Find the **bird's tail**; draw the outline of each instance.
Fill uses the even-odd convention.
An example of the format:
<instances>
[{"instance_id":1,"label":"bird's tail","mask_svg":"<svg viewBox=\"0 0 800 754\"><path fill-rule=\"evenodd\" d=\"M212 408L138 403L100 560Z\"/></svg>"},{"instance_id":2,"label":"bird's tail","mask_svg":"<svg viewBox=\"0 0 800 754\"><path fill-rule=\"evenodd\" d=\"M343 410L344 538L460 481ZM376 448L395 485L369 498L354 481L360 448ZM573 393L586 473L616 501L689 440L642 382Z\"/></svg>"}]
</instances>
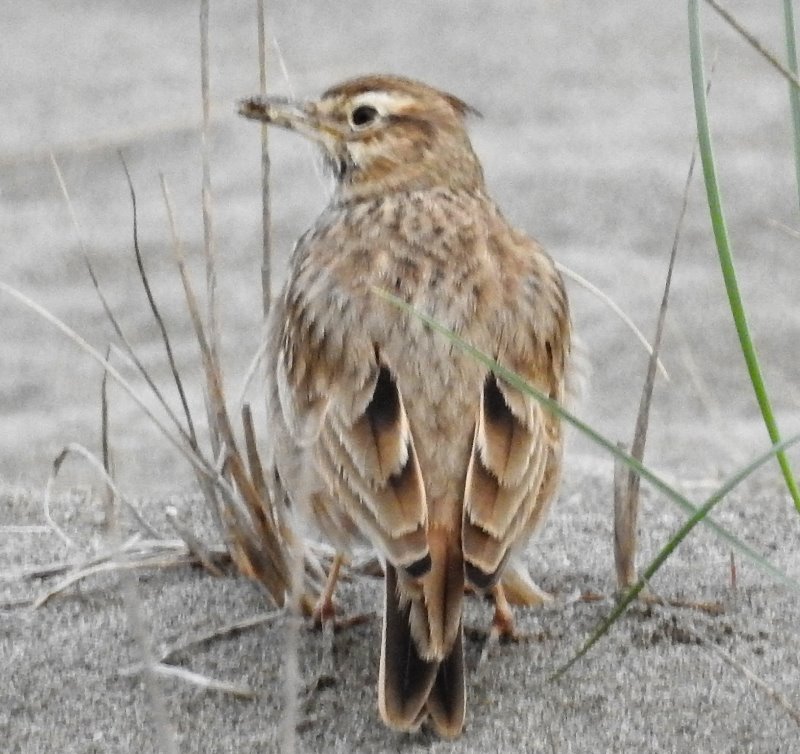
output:
<instances>
[{"instance_id":1,"label":"bird's tail","mask_svg":"<svg viewBox=\"0 0 800 754\"><path fill-rule=\"evenodd\" d=\"M428 697L426 708L434 728L439 735L450 738L460 735L464 722L466 697L463 649L462 643L463 635L460 623L457 637L447 656L439 663L435 680Z\"/></svg>"},{"instance_id":2,"label":"bird's tail","mask_svg":"<svg viewBox=\"0 0 800 754\"><path fill-rule=\"evenodd\" d=\"M390 563L386 562L386 595L379 686L379 705L382 718L391 727L402 730L416 730L428 715L439 735L450 737L458 735L463 727L465 708L465 690L461 614L464 584L463 560L458 545L451 545L445 532L429 532L431 568L415 588L399 590L398 578L404 578Z\"/></svg>"}]
</instances>

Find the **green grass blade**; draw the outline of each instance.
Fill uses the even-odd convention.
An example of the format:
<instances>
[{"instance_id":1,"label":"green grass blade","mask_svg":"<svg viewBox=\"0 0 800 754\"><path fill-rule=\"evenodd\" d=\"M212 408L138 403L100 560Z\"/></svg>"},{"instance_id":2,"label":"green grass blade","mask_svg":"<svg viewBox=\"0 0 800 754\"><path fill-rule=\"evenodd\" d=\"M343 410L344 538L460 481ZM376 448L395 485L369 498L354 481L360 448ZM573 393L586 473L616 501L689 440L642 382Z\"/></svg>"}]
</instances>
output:
<instances>
[{"instance_id":1,"label":"green grass blade","mask_svg":"<svg viewBox=\"0 0 800 754\"><path fill-rule=\"evenodd\" d=\"M694 515L690 517L664 546L643 572L639 580L625 592L615 608L600 624L572 658L558 669L549 679L553 680L563 675L595 645L608 631L640 593L644 587L696 525L701 522L720 501L742 481L775 455L800 440L800 433L772 447L730 478L710 496Z\"/></svg>"},{"instance_id":2,"label":"green grass blade","mask_svg":"<svg viewBox=\"0 0 800 754\"><path fill-rule=\"evenodd\" d=\"M793 6L793 0L784 0L784 18L788 67L796 78L798 74L798 65L796 45L796 37ZM800 93L795 86L789 84L789 94L793 125L793 137L796 179L799 200L800 198Z\"/></svg>"},{"instance_id":3,"label":"green grass blade","mask_svg":"<svg viewBox=\"0 0 800 754\"><path fill-rule=\"evenodd\" d=\"M759 407L771 441L775 446L781 442L780 435L762 375L756 351L750 335L744 307L738 285L717 178L707 111L702 41L699 13L699 0L688 0L691 71L699 142L711 220L719 258L731 310L740 344ZM781 450L776 454L787 486L798 512L800 512L800 493L785 452Z\"/></svg>"},{"instance_id":4,"label":"green grass blade","mask_svg":"<svg viewBox=\"0 0 800 754\"><path fill-rule=\"evenodd\" d=\"M503 366L424 313L397 297L379 288L372 288L376 295L417 317L495 373L519 391L532 397L621 461L668 498L693 516L698 514L700 509L648 468L572 414L557 402L530 385L519 375ZM800 591L800 584L777 568L734 535L705 515L701 520L718 536L756 565L761 570L776 580L789 586L796 591Z\"/></svg>"}]
</instances>

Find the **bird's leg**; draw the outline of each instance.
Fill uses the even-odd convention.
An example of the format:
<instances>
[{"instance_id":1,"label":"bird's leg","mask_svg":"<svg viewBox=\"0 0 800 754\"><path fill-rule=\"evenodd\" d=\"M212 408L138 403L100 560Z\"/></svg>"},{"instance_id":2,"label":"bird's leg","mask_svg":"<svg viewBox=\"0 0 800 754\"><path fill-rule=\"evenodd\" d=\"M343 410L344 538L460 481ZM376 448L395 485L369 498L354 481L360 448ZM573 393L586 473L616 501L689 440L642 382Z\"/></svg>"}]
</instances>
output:
<instances>
[{"instance_id":1,"label":"bird's leg","mask_svg":"<svg viewBox=\"0 0 800 754\"><path fill-rule=\"evenodd\" d=\"M323 590L312 612L312 621L316 628L323 628L328 624L334 625L336 611L333 597L340 572L345 557L342 553L337 551L330 567Z\"/></svg>"},{"instance_id":2,"label":"bird's leg","mask_svg":"<svg viewBox=\"0 0 800 754\"><path fill-rule=\"evenodd\" d=\"M498 639L514 639L518 638L514 623L513 611L507 599L504 588L501 583L497 583L491 590L492 597L495 606L490 637L493 635Z\"/></svg>"},{"instance_id":3,"label":"bird's leg","mask_svg":"<svg viewBox=\"0 0 800 754\"><path fill-rule=\"evenodd\" d=\"M327 687L335 681L334 644L334 634L336 610L333 597L343 561L344 555L337 551L330 566L324 586L311 615L313 626L317 629L321 629L323 638L322 653L319 673L311 689L315 690Z\"/></svg>"},{"instance_id":4,"label":"bird's leg","mask_svg":"<svg viewBox=\"0 0 800 754\"><path fill-rule=\"evenodd\" d=\"M336 609L333 597L343 563L346 556L337 550L327 575L324 587L311 613L312 625L322 632L322 654L319 666L319 671L313 683L309 684L308 691L310 695L335 683L336 679L334 656L334 633L336 628L345 628L363 623L371 618L371 614L361 614L348 617L342 620L336 621Z\"/></svg>"},{"instance_id":5,"label":"bird's leg","mask_svg":"<svg viewBox=\"0 0 800 754\"><path fill-rule=\"evenodd\" d=\"M490 591L494 604L494 612L491 627L478 662L479 666L484 664L488 657L491 650L502 639L518 641L519 637L514 626L513 612L501 583L498 582Z\"/></svg>"},{"instance_id":6,"label":"bird's leg","mask_svg":"<svg viewBox=\"0 0 800 754\"><path fill-rule=\"evenodd\" d=\"M368 621L373 617L373 613L361 613L337 618L337 609L333 598L342 567L347 558L346 554L337 551L334 557L327 575L323 589L310 612L311 621L314 628L322 630L326 635L326 640L331 637L335 629L344 629L359 625ZM309 615L309 611L304 614Z\"/></svg>"}]
</instances>

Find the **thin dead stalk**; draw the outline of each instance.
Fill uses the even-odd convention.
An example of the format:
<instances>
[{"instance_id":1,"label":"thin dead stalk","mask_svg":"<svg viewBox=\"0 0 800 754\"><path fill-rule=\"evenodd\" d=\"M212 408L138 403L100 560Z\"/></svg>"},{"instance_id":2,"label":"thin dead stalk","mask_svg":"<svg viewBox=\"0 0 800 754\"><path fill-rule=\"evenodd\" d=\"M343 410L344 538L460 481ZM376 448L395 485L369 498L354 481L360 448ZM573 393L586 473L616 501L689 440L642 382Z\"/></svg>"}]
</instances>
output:
<instances>
[{"instance_id":1,"label":"thin dead stalk","mask_svg":"<svg viewBox=\"0 0 800 754\"><path fill-rule=\"evenodd\" d=\"M109 439L109 423L108 404L107 383L108 373L104 368L101 383L100 397L101 417L101 446L102 466L107 477L113 478L111 462ZM104 487L103 503L104 507L104 525L108 529L114 526L114 516L115 510L113 489L107 483ZM107 346L104 360L108 361L110 357L110 346Z\"/></svg>"},{"instance_id":2,"label":"thin dead stalk","mask_svg":"<svg viewBox=\"0 0 800 754\"><path fill-rule=\"evenodd\" d=\"M88 558L47 563L6 571L0 574L0 582L9 582L34 579L45 579L63 575L68 572L85 568L123 556L133 557L138 556L143 552L160 554L172 552L185 553L186 549L185 543L181 540L143 540L138 533L131 536L119 547L99 551ZM217 548L214 554L216 558L220 559L224 552Z\"/></svg>"},{"instance_id":3,"label":"thin dead stalk","mask_svg":"<svg viewBox=\"0 0 800 754\"><path fill-rule=\"evenodd\" d=\"M631 318L604 292L584 277L570 268L556 261L555 264L560 274L576 283L603 302L631 331L644 348L648 355L652 356L654 352L653 347ZM664 365L656 355L659 373L669 382L669 375Z\"/></svg>"},{"instance_id":4,"label":"thin dead stalk","mask_svg":"<svg viewBox=\"0 0 800 754\"><path fill-rule=\"evenodd\" d=\"M786 696L770 685L753 671L720 647L713 641L702 641L701 645L735 669L752 683L769 698L786 712L795 723L800 725L800 710L794 706Z\"/></svg>"},{"instance_id":5,"label":"thin dead stalk","mask_svg":"<svg viewBox=\"0 0 800 754\"><path fill-rule=\"evenodd\" d=\"M262 198L262 250L261 273L263 318L266 320L270 307L271 299L271 206L269 185L270 163L268 144L268 127L267 123L261 123L260 139L261 143L261 176ZM258 30L259 72L259 93L265 97L267 90L267 59L265 5L264 0L256 0L257 25Z\"/></svg>"},{"instance_id":6,"label":"thin dead stalk","mask_svg":"<svg viewBox=\"0 0 800 754\"><path fill-rule=\"evenodd\" d=\"M43 516L47 524L50 528L69 548L78 550L81 549L78 545L57 523L52 516L51 509L52 488L54 483L54 474L51 474L45 487L43 498Z\"/></svg>"},{"instance_id":7,"label":"thin dead stalk","mask_svg":"<svg viewBox=\"0 0 800 754\"><path fill-rule=\"evenodd\" d=\"M245 373L239 392L238 397L234 405L240 408L244 405L246 393L269 346L269 341L267 335L268 331L265 323L256 353L251 360Z\"/></svg>"},{"instance_id":8,"label":"thin dead stalk","mask_svg":"<svg viewBox=\"0 0 800 754\"><path fill-rule=\"evenodd\" d=\"M232 548L231 554L241 572L265 585L274 601L282 605L288 590L289 579L284 540L275 532L254 528L251 516L269 502L262 502L244 473L244 467L236 453L232 453L228 459L234 482L244 497L244 501L240 501L237 494L224 477L217 473L205 458L190 447L184 436L176 437L152 411L136 391L112 364L73 330L47 310L13 287L0 280L0 289L35 312L64 334L106 369L108 373L134 400L163 435L191 464L197 472L201 485L207 491L218 490L222 497L222 507L227 519L218 528L228 542L236 542L237 546ZM213 396L217 402L216 419L232 442L233 436L220 394ZM67 545L77 548L76 544L55 522L49 514L49 490L45 491L45 518ZM212 373L211 383L214 388L215 379ZM249 511L250 515L242 515L243 511Z\"/></svg>"},{"instance_id":9,"label":"thin dead stalk","mask_svg":"<svg viewBox=\"0 0 800 754\"><path fill-rule=\"evenodd\" d=\"M136 551L122 559L121 551L106 560L82 567L71 572L52 587L41 593L31 604L32 609L38 609L73 585L98 574L130 570L159 569L199 564L197 558L189 552L185 544L181 540L179 552L156 549L150 554L142 555ZM228 552L214 552L214 557L221 563L229 558ZM63 571L61 566L51 572ZM38 576L44 570L40 567Z\"/></svg>"},{"instance_id":10,"label":"thin dead stalk","mask_svg":"<svg viewBox=\"0 0 800 754\"><path fill-rule=\"evenodd\" d=\"M158 387L137 355L110 306L97 277L84 242L82 233L66 183L55 156L51 153L50 157L53 168L72 223L83 261L107 318L124 347L125 351L139 373L144 379L155 397L179 432L188 440L188 436Z\"/></svg>"},{"instance_id":11,"label":"thin dead stalk","mask_svg":"<svg viewBox=\"0 0 800 754\"><path fill-rule=\"evenodd\" d=\"M130 634L138 647L142 664L145 688L153 720L157 745L162 754L178 754L177 733L170 721L167 711L166 700L154 671L155 662L153 657L152 642L136 578L130 571L121 570L120 577L122 598ZM109 533L109 541L116 550L123 545L119 517L115 510L112 514L113 525ZM113 485L113 481L108 477L115 494L112 498L113 502L122 499Z\"/></svg>"},{"instance_id":12,"label":"thin dead stalk","mask_svg":"<svg viewBox=\"0 0 800 754\"><path fill-rule=\"evenodd\" d=\"M130 501L120 492L113 479L104 467L103 463L85 447L77 443L69 443L63 448L54 461L50 479L55 479L68 455L73 454L80 456L102 477L105 484L112 494L112 498L120 501L128 510L136 522L144 533L155 539L160 539L161 535L142 515ZM112 521L116 513L112 513ZM51 485L49 479L47 487Z\"/></svg>"},{"instance_id":13,"label":"thin dead stalk","mask_svg":"<svg viewBox=\"0 0 800 754\"><path fill-rule=\"evenodd\" d=\"M255 628L274 622L285 614L282 610L272 610L242 619L202 632L192 635L172 644L161 648L158 657L158 661L165 664L172 663L181 654L190 649Z\"/></svg>"},{"instance_id":14,"label":"thin dead stalk","mask_svg":"<svg viewBox=\"0 0 800 754\"><path fill-rule=\"evenodd\" d=\"M635 563L637 544L637 529L639 502L640 476L632 469L615 463L614 505L615 509L614 544L618 588L622 590L632 586L638 581ZM631 449L631 457L641 462L644 456L658 356L661 345L668 307L672 278L688 203L689 192L698 153L698 144L696 139L693 146L683 190L681 206L675 229L653 345L641 396ZM716 59L712 65L707 86L707 94L710 89Z\"/></svg>"},{"instance_id":15,"label":"thin dead stalk","mask_svg":"<svg viewBox=\"0 0 800 754\"><path fill-rule=\"evenodd\" d=\"M216 295L217 289L216 265L213 232L212 197L210 159L210 85L209 62L209 0L200 0L200 56L202 112L201 146L202 160L202 210L204 237L204 252L206 268L207 317L210 349L215 358L219 352Z\"/></svg>"},{"instance_id":16,"label":"thin dead stalk","mask_svg":"<svg viewBox=\"0 0 800 754\"><path fill-rule=\"evenodd\" d=\"M715 601L706 601L692 600L680 598L667 598L655 595L649 591L646 593L641 593L639 598L642 603L646 605L654 605L665 606L696 611L711 616L719 616L725 614L725 607L721 602Z\"/></svg>"},{"instance_id":17,"label":"thin dead stalk","mask_svg":"<svg viewBox=\"0 0 800 754\"><path fill-rule=\"evenodd\" d=\"M138 226L137 199L131 175L123 154L120 150L118 154L124 171L130 195L132 208L133 246L138 271L152 315L156 321L179 397L187 424L188 434L193 448L197 449L197 438L182 380L175 360L171 343L164 321L156 302L144 266L138 238Z\"/></svg>"},{"instance_id":18,"label":"thin dead stalk","mask_svg":"<svg viewBox=\"0 0 800 754\"><path fill-rule=\"evenodd\" d=\"M187 272L183 250L176 228L170 195L165 178L161 175L161 183L173 241L173 249L184 289L187 305L200 349L206 384L207 409L212 430L212 447L225 450L221 455L224 461L223 476L228 474L235 489L219 487L220 498L211 486L205 487L205 493L219 526L231 548L232 555L240 571L266 587L275 604L283 605L290 581L286 550L287 543L274 524L274 517L265 515L271 504L269 499L264 499L248 474L237 444L226 407L220 368L206 335L200 315L195 294Z\"/></svg>"},{"instance_id":19,"label":"thin dead stalk","mask_svg":"<svg viewBox=\"0 0 800 754\"><path fill-rule=\"evenodd\" d=\"M291 554L291 586L288 621L285 633L285 660L283 664L284 676L283 680L284 704L282 719L282 751L286 754L293 754L297 749L297 726L299 721L300 697L302 682L299 664L299 637L302 618L303 575L304 567L302 554L295 547Z\"/></svg>"},{"instance_id":20,"label":"thin dead stalk","mask_svg":"<svg viewBox=\"0 0 800 754\"><path fill-rule=\"evenodd\" d=\"M157 663L152 666L153 675L175 678L205 690L229 694L242 699L253 699L257 697L257 692L242 684L218 680L181 667Z\"/></svg>"},{"instance_id":21,"label":"thin dead stalk","mask_svg":"<svg viewBox=\"0 0 800 754\"><path fill-rule=\"evenodd\" d=\"M760 41L748 30L742 25L732 13L723 7L715 0L704 0L714 11L754 48L768 63L796 89L800 90L800 79L781 63L779 59L762 45Z\"/></svg>"},{"instance_id":22,"label":"thin dead stalk","mask_svg":"<svg viewBox=\"0 0 800 754\"><path fill-rule=\"evenodd\" d=\"M638 579L636 569L638 498L630 494L628 467L623 464L619 459L615 458L614 463L614 552L617 586L621 590L627 588L636 583ZM628 450L623 442L619 442L618 447L623 450Z\"/></svg>"},{"instance_id":23,"label":"thin dead stalk","mask_svg":"<svg viewBox=\"0 0 800 754\"><path fill-rule=\"evenodd\" d=\"M213 553L202 543L196 535L192 532L180 521L177 510L174 506L168 506L165 510L165 516L176 533L186 545L190 553L195 556L205 569L215 577L220 577L224 575L223 572L214 561Z\"/></svg>"},{"instance_id":24,"label":"thin dead stalk","mask_svg":"<svg viewBox=\"0 0 800 754\"><path fill-rule=\"evenodd\" d=\"M244 429L245 444L252 483L255 490L261 500L268 500L269 495L259 454L257 448L251 410L248 403L242 406L242 421ZM269 519L272 526L277 528L277 523L274 519L272 507L262 507L261 516Z\"/></svg>"},{"instance_id":25,"label":"thin dead stalk","mask_svg":"<svg viewBox=\"0 0 800 754\"><path fill-rule=\"evenodd\" d=\"M718 645L714 639L703 636L701 632L689 627L682 626L683 630L700 646L716 656L736 670L754 685L769 698L786 712L795 723L800 725L800 710L792 704L790 700L731 654ZM674 604L670 601L657 596L651 595L651 602L657 600L662 604Z\"/></svg>"},{"instance_id":26,"label":"thin dead stalk","mask_svg":"<svg viewBox=\"0 0 800 754\"><path fill-rule=\"evenodd\" d=\"M781 230L788 235L796 240L800 240L800 231L785 224L773 218L768 219L769 224Z\"/></svg>"},{"instance_id":27,"label":"thin dead stalk","mask_svg":"<svg viewBox=\"0 0 800 754\"><path fill-rule=\"evenodd\" d=\"M133 575L129 573L122 573L122 592L129 629L139 649L143 665L142 671L155 730L155 735L161 754L178 754L177 733L168 716L165 696L156 676L161 674L161 667L153 660L152 643L146 622L142 602Z\"/></svg>"}]
</instances>

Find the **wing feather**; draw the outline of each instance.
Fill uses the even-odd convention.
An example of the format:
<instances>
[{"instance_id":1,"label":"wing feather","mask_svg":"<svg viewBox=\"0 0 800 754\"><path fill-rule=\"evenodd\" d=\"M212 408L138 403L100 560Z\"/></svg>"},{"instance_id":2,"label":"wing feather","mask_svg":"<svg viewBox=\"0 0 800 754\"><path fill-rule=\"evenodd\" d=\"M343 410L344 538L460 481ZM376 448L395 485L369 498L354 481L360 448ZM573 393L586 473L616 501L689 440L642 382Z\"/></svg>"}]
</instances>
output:
<instances>
[{"instance_id":1,"label":"wing feather","mask_svg":"<svg viewBox=\"0 0 800 754\"><path fill-rule=\"evenodd\" d=\"M280 409L291 440L301 448L308 448L328 489L332 504L346 507L347 516L395 564L416 573L425 572L429 561L425 533L427 521L427 500L420 467L405 407L392 367L385 362L364 326L363 295L355 297L333 272L327 256L337 251L331 245L311 237L297 248L293 275L282 302L282 320L272 319L271 336L277 351L275 373ZM316 519L328 519L324 512L315 511Z\"/></svg>"},{"instance_id":2,"label":"wing feather","mask_svg":"<svg viewBox=\"0 0 800 754\"><path fill-rule=\"evenodd\" d=\"M409 568L425 560L429 554L426 537L427 507L424 483L403 403L390 369L382 364L376 371L371 399L359 417L349 420L339 412L331 409L318 438L319 461L330 484L337 484L337 494L348 509L348 513L370 536L389 559L398 566Z\"/></svg>"},{"instance_id":3,"label":"wing feather","mask_svg":"<svg viewBox=\"0 0 800 754\"><path fill-rule=\"evenodd\" d=\"M489 375L484 388L465 485L464 517L462 527L463 549L470 579L477 586L484 589L495 582L512 546L519 538L529 514L531 499L539 489L544 471L546 452L542 412L538 405L530 407L527 428L518 420L506 403L493 375ZM494 427L493 431L485 431L486 426Z\"/></svg>"},{"instance_id":4,"label":"wing feather","mask_svg":"<svg viewBox=\"0 0 800 754\"><path fill-rule=\"evenodd\" d=\"M543 520L555 492L561 455L561 430L558 418L532 398L490 372L483 384L476 418L472 449L465 481L462 538L466 575L476 588L485 589L496 583L512 551L527 539ZM504 286L505 296L489 325L497 360L520 375L551 398L561 400L564 390L564 375L569 347L569 316L563 283L550 258L533 242L519 234L503 232L494 242L495 251L508 273Z\"/></svg>"},{"instance_id":5,"label":"wing feather","mask_svg":"<svg viewBox=\"0 0 800 754\"><path fill-rule=\"evenodd\" d=\"M424 529L416 530L404 536L392 537L385 528L383 520L376 516L372 508L347 478L345 471L339 463L339 459L331 454L329 443L321 441L319 445L319 464L337 506L341 506L355 523L356 527L376 546L387 559L407 569L426 558L428 550Z\"/></svg>"}]
</instances>

